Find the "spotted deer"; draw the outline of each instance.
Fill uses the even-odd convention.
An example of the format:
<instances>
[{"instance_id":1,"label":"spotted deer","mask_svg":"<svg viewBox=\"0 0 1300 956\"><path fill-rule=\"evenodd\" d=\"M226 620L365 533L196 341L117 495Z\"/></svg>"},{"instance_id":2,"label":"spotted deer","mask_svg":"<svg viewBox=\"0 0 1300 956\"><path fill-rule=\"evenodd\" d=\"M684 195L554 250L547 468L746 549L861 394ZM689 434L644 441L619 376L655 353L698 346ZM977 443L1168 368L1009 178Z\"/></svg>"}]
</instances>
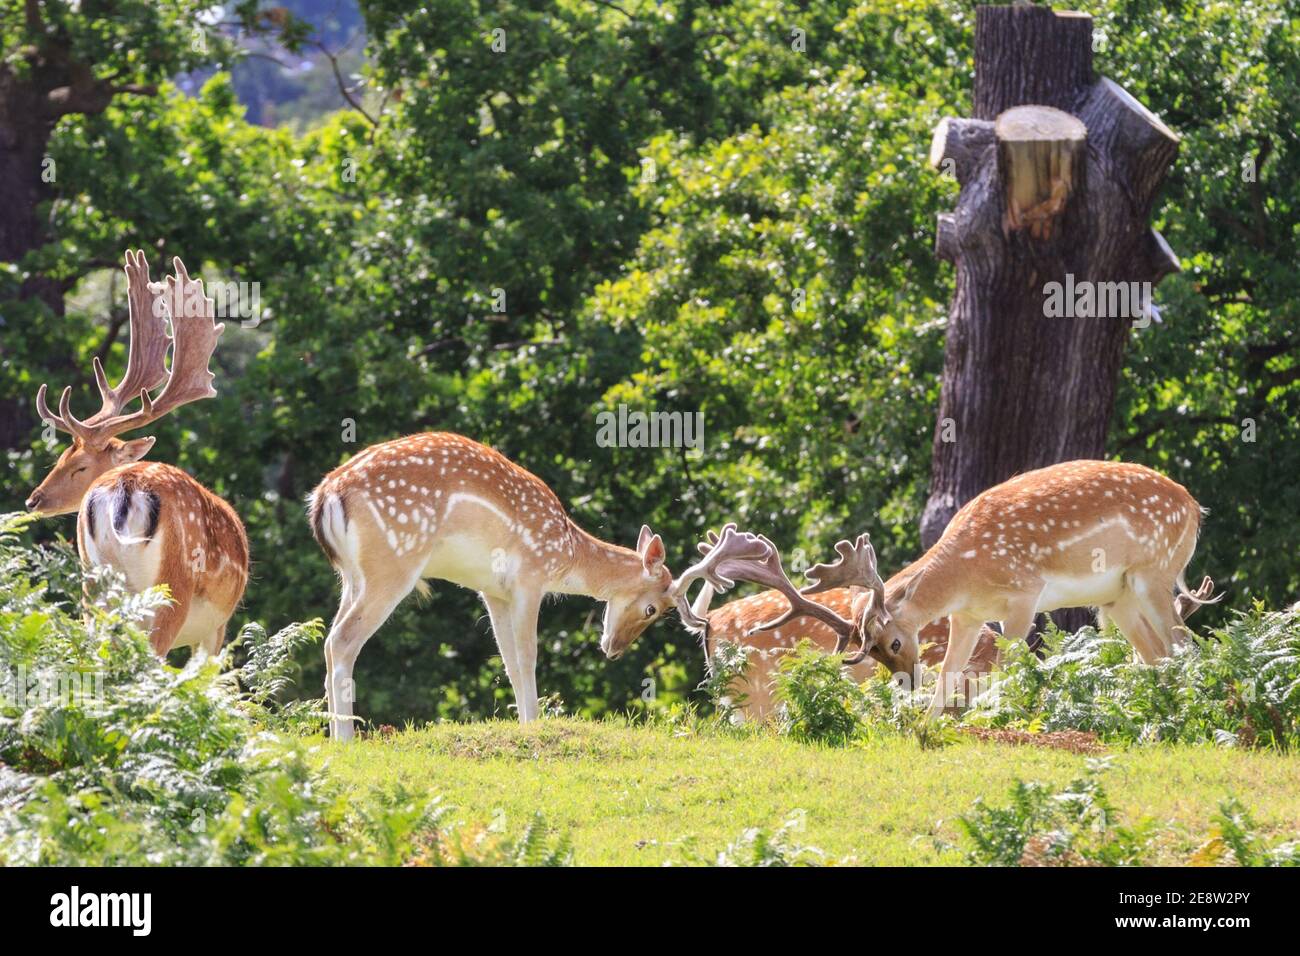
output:
<instances>
[{"instance_id":1,"label":"spotted deer","mask_svg":"<svg viewBox=\"0 0 1300 956\"><path fill-rule=\"evenodd\" d=\"M538 717L536 669L538 609L546 594L586 595L606 603L601 647L609 659L617 659L655 619L673 606L662 538L643 525L635 551L608 543L582 530L568 516L558 498L543 481L494 450L468 438L449 433L423 433L371 446L326 476L309 497L309 518L315 537L341 578L341 601L325 644L327 699L332 737L343 741L353 737L353 669L361 649L402 599L428 579L442 579L481 593L522 723Z\"/></svg>"},{"instance_id":2,"label":"spotted deer","mask_svg":"<svg viewBox=\"0 0 1300 956\"><path fill-rule=\"evenodd\" d=\"M775 711L774 679L781 659L804 640L825 653L835 653L837 633L819 619L800 617L772 630L755 630L763 622L788 610L789 603L778 590L766 590L728 603L710 612L708 606L715 593L712 586L706 582L691 607L694 614L705 621L702 633L707 666L711 666L720 644L729 643L748 649L748 662L743 674L737 676L727 690L740 703L734 710L745 719L762 722ZM975 650L963 671L966 677L974 679L991 672L999 663L998 634L987 626L981 630ZM939 665L947 648L948 621L938 619L926 625L918 635L921 665ZM845 619L853 618L853 601L862 591L857 587L833 589L810 597ZM851 676L859 684L869 679L880 665L890 666L891 656L872 643L868 658L846 666Z\"/></svg>"},{"instance_id":3,"label":"spotted deer","mask_svg":"<svg viewBox=\"0 0 1300 956\"><path fill-rule=\"evenodd\" d=\"M839 556L834 563L817 565L805 572L810 584L797 590L785 574L778 551L767 538L740 531L730 522L717 535L711 531L699 547L703 557L672 584L681 619L689 630L703 635L709 661L719 640L728 640L751 649L748 672L729 689L747 696L739 712L749 718L762 720L772 711L771 678L778 657L806 637L830 653L843 653L855 642L863 651L853 662L854 676L865 681L874 665L863 666L868 655L894 672L910 673L916 664L916 647L881 648L862 627L875 619L875 612L886 592L877 570L875 553L865 533L852 542L843 539L834 547ZM731 603L708 615L706 610L714 594L729 590L738 580L766 585L770 590ZM693 604L688 597L691 586L701 578L705 583Z\"/></svg>"},{"instance_id":4,"label":"spotted deer","mask_svg":"<svg viewBox=\"0 0 1300 956\"><path fill-rule=\"evenodd\" d=\"M1079 459L1019 475L976 496L955 514L939 540L919 559L891 578L884 601L873 609L875 619L865 625L880 646L915 648L919 629L936 618L949 617L949 637L931 707L932 716L946 707L985 621L1001 621L1003 634L1014 639L1026 636L1037 613L1072 606L1096 606L1102 626L1111 621L1146 664L1156 663L1185 639L1184 620L1200 605L1213 602L1209 578L1196 593L1188 590L1183 576L1194 552L1203 510L1185 488L1155 471L1136 464Z\"/></svg>"},{"instance_id":5,"label":"spotted deer","mask_svg":"<svg viewBox=\"0 0 1300 956\"><path fill-rule=\"evenodd\" d=\"M786 578L774 547L762 537L714 536L700 546L705 560L683 574L677 596L682 620L698 631L710 622L684 603L692 578L704 577L714 591L725 591L737 579L775 587L787 601L780 617L749 626L748 635L773 630L797 617L812 617L829 626L836 635L834 652L842 653L855 641L860 649L845 658L851 667L873 656L895 672L909 674L919 687L919 634L935 619L948 618L948 639L931 704L932 716L950 704L987 621L1001 621L1004 636L1026 637L1037 613L1072 606L1097 606L1102 625L1112 621L1146 664L1170 655L1187 631L1183 623L1202 605L1215 602L1209 577L1192 593L1183 577L1194 551L1202 510L1186 489L1159 473L1139 465L1087 460L1054 465L1018 476L973 498L953 518L938 542L923 556L885 582L880 581L868 542L837 544L841 559L828 579L823 565L807 573L813 584L799 591ZM860 588L850 600L848 616L820 606L811 598L827 588L827 580Z\"/></svg>"},{"instance_id":6,"label":"spotted deer","mask_svg":"<svg viewBox=\"0 0 1300 956\"><path fill-rule=\"evenodd\" d=\"M45 384L38 391L36 405L42 419L74 439L26 503L30 511L47 516L77 513L77 548L85 566L109 565L123 574L132 593L165 584L171 601L155 613L149 628L154 651L163 656L174 646L194 646L211 655L220 649L228 620L241 599L248 579L248 544L242 523L230 506L184 472L169 465L139 461L155 444L152 436L124 441L117 436L145 427L184 404L216 395L208 365L225 325L214 324L213 300L205 296L202 281L190 279L180 258L174 259L175 275L153 284L143 252L126 252L130 338L126 373L116 388L110 387L98 356L92 364L102 403L100 410L83 422L70 413L71 387L63 389L57 415L48 408ZM141 408L128 414L127 407L138 398ZM165 319L170 316L172 332L168 337ZM149 392L162 386L156 400Z\"/></svg>"}]
</instances>

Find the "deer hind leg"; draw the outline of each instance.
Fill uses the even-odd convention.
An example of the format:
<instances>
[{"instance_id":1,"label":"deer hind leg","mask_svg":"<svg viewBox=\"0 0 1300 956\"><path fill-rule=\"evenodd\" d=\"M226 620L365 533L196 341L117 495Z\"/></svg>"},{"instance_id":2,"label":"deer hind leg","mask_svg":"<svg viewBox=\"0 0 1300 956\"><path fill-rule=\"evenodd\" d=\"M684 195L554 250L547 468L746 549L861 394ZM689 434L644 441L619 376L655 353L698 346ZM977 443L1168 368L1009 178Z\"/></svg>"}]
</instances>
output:
<instances>
[{"instance_id":1,"label":"deer hind leg","mask_svg":"<svg viewBox=\"0 0 1300 956\"><path fill-rule=\"evenodd\" d=\"M168 587L171 593L171 602L155 613L150 630L149 639L154 652L160 657L165 658L174 645L190 613L192 602L192 590L188 584L178 582Z\"/></svg>"},{"instance_id":2,"label":"deer hind leg","mask_svg":"<svg viewBox=\"0 0 1300 956\"><path fill-rule=\"evenodd\" d=\"M327 696L329 700L331 737L341 741L351 740L354 731L352 719L355 692L352 677L355 663L363 646L419 581L419 565L389 575L371 574L365 577L363 585L355 589L351 601L345 608L342 604L325 642L325 653L327 664Z\"/></svg>"},{"instance_id":3,"label":"deer hind leg","mask_svg":"<svg viewBox=\"0 0 1300 956\"><path fill-rule=\"evenodd\" d=\"M482 597L487 608L493 632L511 688L516 700L516 706L522 716L522 710L520 705L521 681L520 660L513 628L512 607L509 601L482 593Z\"/></svg>"},{"instance_id":4,"label":"deer hind leg","mask_svg":"<svg viewBox=\"0 0 1300 956\"><path fill-rule=\"evenodd\" d=\"M327 637L324 646L325 668L325 685L327 712L332 715L337 712L336 707L335 690L332 678L334 671L334 647ZM342 576L342 584L340 602L329 631L332 635L351 609L356 591L349 575L345 572ZM334 725L331 717L331 737L334 733Z\"/></svg>"},{"instance_id":5,"label":"deer hind leg","mask_svg":"<svg viewBox=\"0 0 1300 956\"><path fill-rule=\"evenodd\" d=\"M1127 589L1120 599L1100 609L1103 619L1111 621L1134 648L1143 662L1147 664L1156 664L1162 656L1163 643L1152 624L1146 619L1143 603L1133 591Z\"/></svg>"}]
</instances>

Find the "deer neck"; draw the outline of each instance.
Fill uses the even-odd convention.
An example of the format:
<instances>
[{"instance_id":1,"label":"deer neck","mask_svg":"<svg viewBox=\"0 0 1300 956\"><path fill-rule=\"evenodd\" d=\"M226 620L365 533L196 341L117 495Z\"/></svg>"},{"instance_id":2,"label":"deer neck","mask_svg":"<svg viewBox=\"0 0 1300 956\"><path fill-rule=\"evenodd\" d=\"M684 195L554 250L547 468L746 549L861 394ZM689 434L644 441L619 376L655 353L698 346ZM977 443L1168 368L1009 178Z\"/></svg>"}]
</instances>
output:
<instances>
[{"instance_id":1,"label":"deer neck","mask_svg":"<svg viewBox=\"0 0 1300 956\"><path fill-rule=\"evenodd\" d=\"M635 551L605 542L570 522L569 531L573 545L574 557L565 573L553 586L553 590L559 593L590 596L598 600L606 600L638 581L643 571L642 559Z\"/></svg>"},{"instance_id":2,"label":"deer neck","mask_svg":"<svg viewBox=\"0 0 1300 956\"><path fill-rule=\"evenodd\" d=\"M937 544L922 557L891 577L885 586L887 606L894 606L895 602L901 600L895 613L896 617L919 629L937 618L945 616L951 612L949 590L943 586L941 569L942 557Z\"/></svg>"}]
</instances>

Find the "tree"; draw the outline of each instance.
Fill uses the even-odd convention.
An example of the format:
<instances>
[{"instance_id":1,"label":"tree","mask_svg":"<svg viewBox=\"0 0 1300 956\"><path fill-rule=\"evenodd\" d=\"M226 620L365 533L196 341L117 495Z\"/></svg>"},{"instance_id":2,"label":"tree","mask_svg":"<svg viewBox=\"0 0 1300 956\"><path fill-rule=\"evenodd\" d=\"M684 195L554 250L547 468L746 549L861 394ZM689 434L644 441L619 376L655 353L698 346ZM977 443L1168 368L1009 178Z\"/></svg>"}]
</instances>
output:
<instances>
[{"instance_id":1,"label":"tree","mask_svg":"<svg viewBox=\"0 0 1300 956\"><path fill-rule=\"evenodd\" d=\"M102 114L118 95L156 95L159 81L206 62L221 48L215 37L210 47L199 14L212 5L198 0L161 4L145 0L107 0L77 4L61 0L9 0L0 26L0 43L7 52L0 64L0 207L6 211L0 222L0 261L17 263L49 238L39 212L58 176L48 157L49 140L58 122L65 116ZM39 298L54 314L62 314L65 284L35 271L24 278L20 295Z\"/></svg>"},{"instance_id":2,"label":"tree","mask_svg":"<svg viewBox=\"0 0 1300 956\"><path fill-rule=\"evenodd\" d=\"M936 128L930 163L953 174L962 187L956 213L939 215L936 248L939 257L956 263L956 287L949 315L939 419L934 432L930 493L921 527L923 546L934 544L957 509L981 491L1016 474L1064 460L1103 457L1130 326L1151 321L1149 288L1180 267L1164 238L1147 225L1156 194L1177 149L1178 137L1113 81L1092 74L1092 18L1075 13L1057 14L1041 6L980 7L976 18L974 120L946 119Z\"/></svg>"}]
</instances>

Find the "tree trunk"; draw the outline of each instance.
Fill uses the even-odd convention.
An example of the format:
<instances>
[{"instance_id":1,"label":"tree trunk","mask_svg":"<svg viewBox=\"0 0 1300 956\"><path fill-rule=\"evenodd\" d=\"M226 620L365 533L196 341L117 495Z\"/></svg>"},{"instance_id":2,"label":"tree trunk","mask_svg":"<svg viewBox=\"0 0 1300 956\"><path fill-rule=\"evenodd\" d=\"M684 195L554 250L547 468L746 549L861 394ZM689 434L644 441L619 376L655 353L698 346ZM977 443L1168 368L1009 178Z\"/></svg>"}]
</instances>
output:
<instances>
[{"instance_id":1,"label":"tree trunk","mask_svg":"<svg viewBox=\"0 0 1300 956\"><path fill-rule=\"evenodd\" d=\"M66 34L45 27L39 5L29 2L24 8L31 43L15 51L23 65L0 60L0 262L22 264L25 257L49 241L40 206L53 194L46 176L46 152L57 121L66 114L102 114L117 93L155 94L153 85L128 83L116 85L110 80L96 77L92 65L76 59ZM0 446L15 447L26 438L35 419L30 399L0 399ZM34 271L21 280L19 300L42 302L56 317L64 314L64 285L59 281Z\"/></svg>"},{"instance_id":2,"label":"tree trunk","mask_svg":"<svg viewBox=\"0 0 1300 956\"><path fill-rule=\"evenodd\" d=\"M934 437L930 494L920 527L924 546L934 544L957 509L980 492L1019 473L1066 460L1102 457L1129 330L1150 322L1150 289L1179 264L1162 237L1146 225L1156 192L1177 150L1178 137L1114 82L1093 76L1091 19L1082 14L1018 5L978 7L975 36L975 119L945 119L936 129L929 158L933 166L956 177L962 188L955 212L939 214L935 254L956 264L956 291L950 307L939 415Z\"/></svg>"},{"instance_id":3,"label":"tree trunk","mask_svg":"<svg viewBox=\"0 0 1300 956\"><path fill-rule=\"evenodd\" d=\"M39 216L39 206L48 196L49 188L43 177L45 156L54 123L46 117L47 108L44 94L29 82L24 82L6 69L0 69L0 208L5 212L0 218L0 261L18 263L26 253L39 247L45 239ZM63 310L63 296L56 283L42 276L33 275L24 281L20 294L21 298L39 298L59 316Z\"/></svg>"}]
</instances>

